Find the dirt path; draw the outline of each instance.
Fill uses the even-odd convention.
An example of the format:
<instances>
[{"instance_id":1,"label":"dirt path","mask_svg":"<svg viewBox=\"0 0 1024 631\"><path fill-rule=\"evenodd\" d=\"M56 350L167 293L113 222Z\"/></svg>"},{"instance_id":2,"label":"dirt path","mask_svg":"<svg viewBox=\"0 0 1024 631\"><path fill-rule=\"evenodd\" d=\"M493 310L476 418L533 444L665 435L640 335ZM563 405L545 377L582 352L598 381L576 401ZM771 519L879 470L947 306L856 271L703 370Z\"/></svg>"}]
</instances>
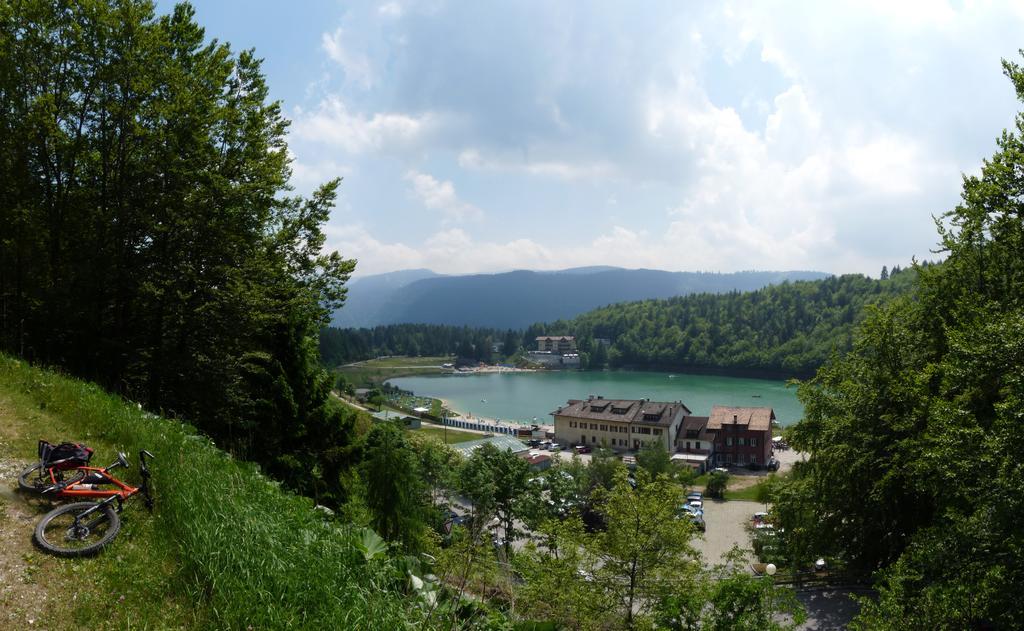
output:
<instances>
[{"instance_id":1,"label":"dirt path","mask_svg":"<svg viewBox=\"0 0 1024 631\"><path fill-rule=\"evenodd\" d=\"M0 628L17 629L42 628L41 619L48 608L49 593L47 587L51 583L45 579L47 559L42 559L31 544L31 534L38 517L38 511L24 500L17 491L17 475L30 463L14 456L12 443L24 430L24 422L14 418L9 402L0 395Z\"/></svg>"}]
</instances>

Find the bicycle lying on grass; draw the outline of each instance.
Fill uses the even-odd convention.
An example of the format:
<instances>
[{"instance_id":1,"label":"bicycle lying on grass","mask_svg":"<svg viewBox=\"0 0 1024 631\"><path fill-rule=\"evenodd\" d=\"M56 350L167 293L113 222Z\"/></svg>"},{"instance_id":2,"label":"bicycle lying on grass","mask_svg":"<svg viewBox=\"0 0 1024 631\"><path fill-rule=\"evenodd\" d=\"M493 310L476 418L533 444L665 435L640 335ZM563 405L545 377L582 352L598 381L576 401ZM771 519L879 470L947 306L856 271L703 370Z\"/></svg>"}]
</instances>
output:
<instances>
[{"instance_id":1,"label":"bicycle lying on grass","mask_svg":"<svg viewBox=\"0 0 1024 631\"><path fill-rule=\"evenodd\" d=\"M96 553L116 537L120 529L120 515L125 501L141 492L148 510L153 508L147 459L155 458L149 451L142 450L139 455L142 484L138 487L130 486L109 473L118 467L130 467L125 453L119 453L116 461L107 467L86 466L92 451L67 459L51 457L54 446L40 440L40 462L24 471L19 478L19 487L31 493L63 499L90 498L101 499L97 502L81 501L63 505L44 515L33 532L36 543L44 550L58 556L71 557L87 556Z\"/></svg>"}]
</instances>

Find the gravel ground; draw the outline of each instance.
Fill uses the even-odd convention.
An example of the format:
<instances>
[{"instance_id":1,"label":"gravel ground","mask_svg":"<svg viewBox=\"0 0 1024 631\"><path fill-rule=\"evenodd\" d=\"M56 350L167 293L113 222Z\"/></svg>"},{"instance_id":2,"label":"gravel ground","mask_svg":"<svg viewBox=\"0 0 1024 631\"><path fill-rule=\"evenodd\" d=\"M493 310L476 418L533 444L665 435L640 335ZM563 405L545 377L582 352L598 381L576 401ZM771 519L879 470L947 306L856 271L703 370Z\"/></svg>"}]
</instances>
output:
<instances>
[{"instance_id":1,"label":"gravel ground","mask_svg":"<svg viewBox=\"0 0 1024 631\"><path fill-rule=\"evenodd\" d=\"M704 508L704 515L706 530L702 539L696 540L695 546L702 554L706 566L714 565L722 561L722 556L736 545L748 550L750 546L749 536L744 528L754 513L763 510L763 505L756 502L742 501L720 501L705 499Z\"/></svg>"},{"instance_id":2,"label":"gravel ground","mask_svg":"<svg viewBox=\"0 0 1024 631\"><path fill-rule=\"evenodd\" d=\"M46 608L47 590L36 584L37 561L31 553L31 534L38 516L28 509L15 492L17 476L27 463L7 457L5 446L0 442L0 628L11 629L39 628L37 622Z\"/></svg>"}]
</instances>

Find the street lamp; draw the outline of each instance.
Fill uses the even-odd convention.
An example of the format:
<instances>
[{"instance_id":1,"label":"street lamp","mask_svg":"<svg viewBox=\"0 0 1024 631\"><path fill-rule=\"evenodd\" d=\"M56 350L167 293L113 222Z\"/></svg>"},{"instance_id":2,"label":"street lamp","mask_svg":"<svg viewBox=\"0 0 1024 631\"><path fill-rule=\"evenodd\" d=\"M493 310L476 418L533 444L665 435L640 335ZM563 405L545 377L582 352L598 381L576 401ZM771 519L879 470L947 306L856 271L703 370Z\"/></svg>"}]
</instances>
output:
<instances>
[{"instance_id":1,"label":"street lamp","mask_svg":"<svg viewBox=\"0 0 1024 631\"><path fill-rule=\"evenodd\" d=\"M774 609L774 581L773 577L776 573L777 569L776 564L770 563L765 566L765 574L769 577L768 592L769 605L768 608L768 616L771 616Z\"/></svg>"}]
</instances>

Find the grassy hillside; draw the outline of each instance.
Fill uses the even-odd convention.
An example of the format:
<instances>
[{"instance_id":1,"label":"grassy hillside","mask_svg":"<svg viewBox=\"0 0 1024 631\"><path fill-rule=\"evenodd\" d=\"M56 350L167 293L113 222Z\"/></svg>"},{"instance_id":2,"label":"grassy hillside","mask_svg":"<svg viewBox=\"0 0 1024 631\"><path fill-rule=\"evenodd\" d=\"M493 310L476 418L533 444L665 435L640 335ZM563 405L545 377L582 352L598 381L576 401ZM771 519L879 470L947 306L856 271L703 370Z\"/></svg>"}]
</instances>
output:
<instances>
[{"instance_id":1,"label":"grassy hillside","mask_svg":"<svg viewBox=\"0 0 1024 631\"><path fill-rule=\"evenodd\" d=\"M63 628L73 619L78 626L104 628L398 628L417 623L417 612L399 593L405 578L386 560L364 561L348 528L314 510L312 501L284 491L251 464L237 461L184 424L150 415L91 384L53 374L0 354L0 459L6 464L1 525L6 533L4 553L19 567L18 576L6 577L18 583L0 594L0 626L26 627L30 618L38 628ZM157 508L151 517L139 503L125 508L122 533L97 559L61 560L35 552L29 542L35 519L45 510L8 491L13 484L8 472L35 458L36 439L84 441L97 449L96 459L108 464L119 449L131 452L133 461L140 448L150 449L158 458L152 465Z\"/></svg>"}]
</instances>

